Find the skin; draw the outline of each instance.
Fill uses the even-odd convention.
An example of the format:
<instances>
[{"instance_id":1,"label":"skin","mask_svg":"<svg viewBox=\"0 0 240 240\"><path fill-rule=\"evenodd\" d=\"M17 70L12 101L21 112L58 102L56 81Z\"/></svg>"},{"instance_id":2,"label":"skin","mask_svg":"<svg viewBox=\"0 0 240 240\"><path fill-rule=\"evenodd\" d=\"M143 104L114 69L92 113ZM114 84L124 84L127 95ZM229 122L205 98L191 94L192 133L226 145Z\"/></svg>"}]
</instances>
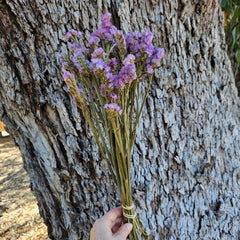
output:
<instances>
[{"instance_id":1,"label":"skin","mask_svg":"<svg viewBox=\"0 0 240 240\"><path fill-rule=\"evenodd\" d=\"M90 240L126 240L128 236L132 229L132 225L131 223L127 223L122 225L122 208L121 206L111 210L107 213L101 218L96 220L90 233Z\"/></svg>"}]
</instances>

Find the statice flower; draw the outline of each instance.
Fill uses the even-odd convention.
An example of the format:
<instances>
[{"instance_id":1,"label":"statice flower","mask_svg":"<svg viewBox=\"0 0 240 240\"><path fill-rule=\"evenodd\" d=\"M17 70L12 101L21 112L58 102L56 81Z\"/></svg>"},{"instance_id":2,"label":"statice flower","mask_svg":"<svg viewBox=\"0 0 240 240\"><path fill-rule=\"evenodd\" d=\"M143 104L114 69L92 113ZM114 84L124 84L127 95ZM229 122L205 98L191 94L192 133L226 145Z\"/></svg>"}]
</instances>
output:
<instances>
[{"instance_id":1,"label":"statice flower","mask_svg":"<svg viewBox=\"0 0 240 240\"><path fill-rule=\"evenodd\" d=\"M74 43L76 42L72 43L69 45L69 50L72 51L73 51L78 48L82 48L82 44L80 43Z\"/></svg>"},{"instance_id":2,"label":"statice flower","mask_svg":"<svg viewBox=\"0 0 240 240\"><path fill-rule=\"evenodd\" d=\"M70 29L72 30L69 30L65 36L67 40L70 40L74 38L74 37L78 37L78 38L82 36L82 32L74 30L75 29Z\"/></svg>"},{"instance_id":3,"label":"statice flower","mask_svg":"<svg viewBox=\"0 0 240 240\"><path fill-rule=\"evenodd\" d=\"M115 100L119 99L118 98L117 94L113 92L112 91L109 95L109 97Z\"/></svg>"},{"instance_id":4,"label":"statice flower","mask_svg":"<svg viewBox=\"0 0 240 240\"><path fill-rule=\"evenodd\" d=\"M136 31L135 32L131 32L127 34L125 40L126 38L126 45L130 52L132 53L136 53L140 51L140 39L142 34L140 32Z\"/></svg>"},{"instance_id":5,"label":"statice flower","mask_svg":"<svg viewBox=\"0 0 240 240\"><path fill-rule=\"evenodd\" d=\"M108 112L113 115L122 115L122 111L123 112L121 108L115 103L111 103L109 104L105 104L104 107L107 111Z\"/></svg>"},{"instance_id":6,"label":"statice flower","mask_svg":"<svg viewBox=\"0 0 240 240\"><path fill-rule=\"evenodd\" d=\"M160 60L164 57L165 53L163 48L159 48L155 50L153 55L152 56L150 60L150 63L153 68L159 67L160 65Z\"/></svg>"},{"instance_id":7,"label":"statice flower","mask_svg":"<svg viewBox=\"0 0 240 240\"><path fill-rule=\"evenodd\" d=\"M110 58L112 59L108 59L107 63L111 70L111 71L115 71L117 67L118 63L119 64L116 58Z\"/></svg>"},{"instance_id":8,"label":"statice flower","mask_svg":"<svg viewBox=\"0 0 240 240\"><path fill-rule=\"evenodd\" d=\"M98 58L93 58L91 61L91 62L93 65L93 71L96 72L100 70L102 70L102 71L106 70L108 66L107 65L103 60L104 59Z\"/></svg>"},{"instance_id":9,"label":"statice flower","mask_svg":"<svg viewBox=\"0 0 240 240\"><path fill-rule=\"evenodd\" d=\"M118 76L111 73L107 73L107 77L109 81L108 88L111 89L118 88Z\"/></svg>"},{"instance_id":10,"label":"statice flower","mask_svg":"<svg viewBox=\"0 0 240 240\"><path fill-rule=\"evenodd\" d=\"M104 54L104 52L103 48L98 48L96 49L95 49L91 56L93 57L91 58L103 58Z\"/></svg>"},{"instance_id":11,"label":"statice flower","mask_svg":"<svg viewBox=\"0 0 240 240\"><path fill-rule=\"evenodd\" d=\"M124 59L123 64L125 66L129 64L134 63L135 59L135 56L132 54L128 54L126 58Z\"/></svg>"},{"instance_id":12,"label":"statice flower","mask_svg":"<svg viewBox=\"0 0 240 240\"><path fill-rule=\"evenodd\" d=\"M152 55L154 51L154 47L152 43L148 44L142 43L141 42L140 47L143 53L145 53L149 55L150 57Z\"/></svg>"},{"instance_id":13,"label":"statice flower","mask_svg":"<svg viewBox=\"0 0 240 240\"><path fill-rule=\"evenodd\" d=\"M95 48L98 44L100 42L100 38L96 36L92 35L91 35L88 42L89 46L92 46L90 47Z\"/></svg>"},{"instance_id":14,"label":"statice flower","mask_svg":"<svg viewBox=\"0 0 240 240\"><path fill-rule=\"evenodd\" d=\"M126 84L130 83L136 79L137 77L136 71L136 67L134 63L132 63L125 66L123 66L119 73L117 77L117 83L115 84L115 88L117 88L121 90L125 87Z\"/></svg>"},{"instance_id":15,"label":"statice flower","mask_svg":"<svg viewBox=\"0 0 240 240\"><path fill-rule=\"evenodd\" d=\"M146 72L150 74L152 74L154 70L153 71L153 67L149 64L147 64L147 68Z\"/></svg>"},{"instance_id":16,"label":"statice flower","mask_svg":"<svg viewBox=\"0 0 240 240\"><path fill-rule=\"evenodd\" d=\"M101 23L103 28L107 28L111 26L112 25L111 20L111 14L109 13L107 13L103 15L101 19Z\"/></svg>"},{"instance_id":17,"label":"statice flower","mask_svg":"<svg viewBox=\"0 0 240 240\"><path fill-rule=\"evenodd\" d=\"M101 19L101 27L91 34L86 46L80 38L82 33L72 29L66 34L66 38L70 41L69 48L69 54L60 54L60 60L65 71L63 77L68 87L68 90L78 108L82 110L83 115L91 128L102 155L108 162L115 181L120 188L119 189L123 205L130 208L123 208L124 221L132 222L133 228L129 236L130 239L137 239L140 232L144 240L148 239L148 235L141 227L133 206L129 179L131 179L129 166L131 165L131 152L136 135L137 127L150 87L153 77L153 73L160 64L160 60L164 55L164 50L161 48L155 49L152 43L153 35L148 27L143 34L138 31L129 33L126 35L111 24L111 13L105 13ZM139 86L142 78L148 79L147 88L142 92ZM127 184L123 189L121 183ZM121 174L123 170L125 174Z\"/></svg>"},{"instance_id":18,"label":"statice flower","mask_svg":"<svg viewBox=\"0 0 240 240\"><path fill-rule=\"evenodd\" d=\"M147 30L142 34L142 42L146 44L151 44L153 39L153 35L149 28L145 29Z\"/></svg>"}]
</instances>

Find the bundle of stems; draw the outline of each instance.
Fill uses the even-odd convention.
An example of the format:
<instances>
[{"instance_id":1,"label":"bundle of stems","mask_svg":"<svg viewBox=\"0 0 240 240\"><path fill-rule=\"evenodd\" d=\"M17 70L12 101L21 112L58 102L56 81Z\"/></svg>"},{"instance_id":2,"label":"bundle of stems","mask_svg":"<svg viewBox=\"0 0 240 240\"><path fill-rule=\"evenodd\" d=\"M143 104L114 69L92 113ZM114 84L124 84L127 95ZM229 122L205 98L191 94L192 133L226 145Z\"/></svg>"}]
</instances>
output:
<instances>
[{"instance_id":1,"label":"bundle of stems","mask_svg":"<svg viewBox=\"0 0 240 240\"><path fill-rule=\"evenodd\" d=\"M140 239L140 234L144 240L149 238L148 234L142 228L141 223L136 213L132 197L131 182L131 157L132 150L136 136L137 126L148 94L155 69L160 65L160 60L164 55L164 51L162 48L154 49L152 42L152 34L148 28L144 33L136 32L130 33L125 36L110 23L111 14L107 13L102 17L102 28L92 33L88 43L88 47L84 47L80 42L82 33L71 29L66 36L71 43L70 48L70 54L61 54L62 65L65 71L63 75L65 81L76 105L81 109L83 114L93 133L94 138L104 159L106 160L112 176L118 188L122 204L123 210L124 223L128 222L133 224L133 229L129 236L129 240L136 240ZM143 95L140 90L140 83L144 78L148 80L147 89Z\"/></svg>"}]
</instances>

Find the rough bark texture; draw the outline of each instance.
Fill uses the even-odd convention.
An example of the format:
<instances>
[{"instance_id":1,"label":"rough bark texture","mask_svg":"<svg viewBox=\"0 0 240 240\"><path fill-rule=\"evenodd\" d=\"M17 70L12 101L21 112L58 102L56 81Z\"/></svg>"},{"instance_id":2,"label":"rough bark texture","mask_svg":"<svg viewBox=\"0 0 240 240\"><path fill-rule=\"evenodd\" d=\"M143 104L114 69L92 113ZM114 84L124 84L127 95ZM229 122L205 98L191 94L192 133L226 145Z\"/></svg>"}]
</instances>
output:
<instances>
[{"instance_id":1,"label":"rough bark texture","mask_svg":"<svg viewBox=\"0 0 240 240\"><path fill-rule=\"evenodd\" d=\"M48 227L49 235L52 239L88 239L90 228L95 219L111 208L119 204L119 199L105 163L100 157L88 127L80 116L66 91L66 87L62 79L57 57L59 52L66 49L65 32L72 28L80 30L87 36L98 27L102 13L110 10L114 19L114 23L124 31L145 30L148 26L154 32L154 44L165 48L166 56L161 67L156 73L138 131L136 142L133 153L132 176L135 203L143 223L151 233L151 239L222 239L233 240L240 239L240 187L240 134L239 101L230 62L225 49L223 18L218 0L197 0L193 1L161 0L135 1L131 0L69 1L58 1L0 0L0 117L4 122L20 148L25 166L31 178L31 185L39 203L40 212Z\"/></svg>"}]
</instances>

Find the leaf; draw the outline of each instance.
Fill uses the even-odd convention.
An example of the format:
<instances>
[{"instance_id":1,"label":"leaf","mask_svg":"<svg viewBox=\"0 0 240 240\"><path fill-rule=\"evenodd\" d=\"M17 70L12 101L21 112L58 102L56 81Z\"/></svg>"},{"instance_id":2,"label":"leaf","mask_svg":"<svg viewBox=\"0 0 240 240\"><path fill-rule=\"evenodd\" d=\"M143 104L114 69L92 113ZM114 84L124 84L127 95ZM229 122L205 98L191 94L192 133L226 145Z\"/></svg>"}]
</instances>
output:
<instances>
[{"instance_id":1,"label":"leaf","mask_svg":"<svg viewBox=\"0 0 240 240\"><path fill-rule=\"evenodd\" d=\"M221 5L222 8L225 8L227 3L227 0L222 0Z\"/></svg>"},{"instance_id":2,"label":"leaf","mask_svg":"<svg viewBox=\"0 0 240 240\"><path fill-rule=\"evenodd\" d=\"M238 6L235 10L232 18L231 25L234 26L236 22L237 18L238 20L240 16L240 6Z\"/></svg>"},{"instance_id":3,"label":"leaf","mask_svg":"<svg viewBox=\"0 0 240 240\"><path fill-rule=\"evenodd\" d=\"M236 52L236 58L239 65L240 63L240 50L239 48Z\"/></svg>"},{"instance_id":4,"label":"leaf","mask_svg":"<svg viewBox=\"0 0 240 240\"><path fill-rule=\"evenodd\" d=\"M232 32L232 40L231 51L233 51L236 41L236 28L234 28Z\"/></svg>"}]
</instances>

